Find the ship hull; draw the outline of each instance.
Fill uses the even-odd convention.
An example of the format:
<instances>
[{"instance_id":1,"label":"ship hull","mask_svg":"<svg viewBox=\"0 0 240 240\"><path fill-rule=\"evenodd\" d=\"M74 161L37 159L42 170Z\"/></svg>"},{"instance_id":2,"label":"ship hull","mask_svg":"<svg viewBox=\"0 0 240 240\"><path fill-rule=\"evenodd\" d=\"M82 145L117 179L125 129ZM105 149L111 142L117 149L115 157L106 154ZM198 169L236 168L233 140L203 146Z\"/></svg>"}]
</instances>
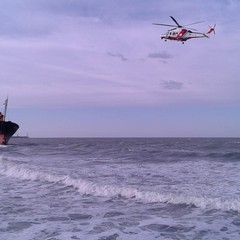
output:
<instances>
[{"instance_id":1,"label":"ship hull","mask_svg":"<svg viewBox=\"0 0 240 240\"><path fill-rule=\"evenodd\" d=\"M5 145L7 144L9 140L18 129L19 127L19 125L13 122L9 121L3 121L1 122L0 123L0 145Z\"/></svg>"}]
</instances>

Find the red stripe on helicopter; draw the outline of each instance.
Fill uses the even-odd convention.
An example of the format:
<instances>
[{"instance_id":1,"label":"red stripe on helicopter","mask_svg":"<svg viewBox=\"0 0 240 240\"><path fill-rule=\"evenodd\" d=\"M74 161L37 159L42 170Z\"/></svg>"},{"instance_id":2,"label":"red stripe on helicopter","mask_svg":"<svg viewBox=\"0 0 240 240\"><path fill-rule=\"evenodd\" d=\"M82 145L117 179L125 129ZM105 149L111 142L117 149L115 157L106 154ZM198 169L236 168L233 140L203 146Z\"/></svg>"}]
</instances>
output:
<instances>
[{"instance_id":1,"label":"red stripe on helicopter","mask_svg":"<svg viewBox=\"0 0 240 240\"><path fill-rule=\"evenodd\" d=\"M189 30L183 29L182 29L178 35L177 34L176 39L181 39L188 31Z\"/></svg>"}]
</instances>

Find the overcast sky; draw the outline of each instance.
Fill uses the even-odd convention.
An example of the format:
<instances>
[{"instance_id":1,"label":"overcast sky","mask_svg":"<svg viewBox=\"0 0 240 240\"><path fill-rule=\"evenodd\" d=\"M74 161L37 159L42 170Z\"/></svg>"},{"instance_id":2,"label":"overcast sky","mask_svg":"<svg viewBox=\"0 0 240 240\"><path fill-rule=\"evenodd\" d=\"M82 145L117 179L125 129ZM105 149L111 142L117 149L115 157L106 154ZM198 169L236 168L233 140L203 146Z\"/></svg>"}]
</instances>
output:
<instances>
[{"instance_id":1,"label":"overcast sky","mask_svg":"<svg viewBox=\"0 0 240 240\"><path fill-rule=\"evenodd\" d=\"M32 137L232 137L240 137L240 14L240 0L232 0L109 0L0 0L0 101L4 102L5 98L9 95L9 106L7 119L20 124L19 134L24 136L27 132ZM151 24L155 22L174 24L169 16L174 16L181 25L199 21L205 21L195 26L200 32L206 32L216 23L216 34L208 38L190 40L185 43L170 41L165 42L159 37L169 29Z\"/></svg>"}]
</instances>

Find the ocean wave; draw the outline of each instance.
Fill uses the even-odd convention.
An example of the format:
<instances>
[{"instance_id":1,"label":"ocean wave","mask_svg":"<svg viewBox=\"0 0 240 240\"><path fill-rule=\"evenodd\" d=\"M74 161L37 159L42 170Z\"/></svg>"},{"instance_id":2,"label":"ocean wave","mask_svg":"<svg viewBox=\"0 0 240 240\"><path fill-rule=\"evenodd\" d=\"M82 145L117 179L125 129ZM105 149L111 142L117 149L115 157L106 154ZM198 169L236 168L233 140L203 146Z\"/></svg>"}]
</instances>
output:
<instances>
[{"instance_id":1,"label":"ocean wave","mask_svg":"<svg viewBox=\"0 0 240 240\"><path fill-rule=\"evenodd\" d=\"M206 156L206 157L219 160L230 161L239 161L240 159L240 152L231 152L223 153L215 152L211 152L213 153L208 153Z\"/></svg>"},{"instance_id":2,"label":"ocean wave","mask_svg":"<svg viewBox=\"0 0 240 240\"><path fill-rule=\"evenodd\" d=\"M226 199L218 197L214 198L207 196L188 196L179 194L171 193L168 194L164 193L145 191L130 187L123 187L111 185L103 185L95 183L79 178L76 179L66 175L62 176L53 175L39 170L31 169L24 164L19 164L10 162L6 159L0 158L0 174L8 177L31 181L39 181L46 182L59 183L68 186L74 187L80 194L87 195L99 196L104 197L111 197L120 196L122 197L140 200L144 202L150 202L154 203L156 202L172 204L183 204L209 210L209 209L213 209L227 211L231 211L231 210L240 212L240 198L234 198Z\"/></svg>"},{"instance_id":3,"label":"ocean wave","mask_svg":"<svg viewBox=\"0 0 240 240\"><path fill-rule=\"evenodd\" d=\"M9 145L0 145L0 148L5 148L9 147Z\"/></svg>"}]
</instances>

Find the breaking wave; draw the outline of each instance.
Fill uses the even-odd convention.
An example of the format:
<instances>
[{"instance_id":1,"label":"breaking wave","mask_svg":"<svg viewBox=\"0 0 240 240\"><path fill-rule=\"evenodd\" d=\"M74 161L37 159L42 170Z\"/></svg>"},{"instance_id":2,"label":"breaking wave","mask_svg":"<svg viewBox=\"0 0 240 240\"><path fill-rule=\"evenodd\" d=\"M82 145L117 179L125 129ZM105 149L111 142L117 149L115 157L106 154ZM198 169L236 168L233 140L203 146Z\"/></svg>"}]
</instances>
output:
<instances>
[{"instance_id":1,"label":"breaking wave","mask_svg":"<svg viewBox=\"0 0 240 240\"><path fill-rule=\"evenodd\" d=\"M80 178L74 179L67 175L63 176L59 176L42 172L37 170L28 168L23 164L20 165L12 163L4 159L0 159L0 174L8 177L31 181L39 181L46 182L59 183L68 186L74 187L79 193L84 194L96 196L109 197L121 196L123 197L136 199L140 200L144 202L157 202L173 204L183 204L198 207L204 209L212 209L228 211L232 210L240 212L240 198L225 199L219 198L211 198L207 196L189 196L178 194L162 194L158 192L144 191L135 188L127 187L123 187L111 185L103 185L96 183L91 182Z\"/></svg>"}]
</instances>

